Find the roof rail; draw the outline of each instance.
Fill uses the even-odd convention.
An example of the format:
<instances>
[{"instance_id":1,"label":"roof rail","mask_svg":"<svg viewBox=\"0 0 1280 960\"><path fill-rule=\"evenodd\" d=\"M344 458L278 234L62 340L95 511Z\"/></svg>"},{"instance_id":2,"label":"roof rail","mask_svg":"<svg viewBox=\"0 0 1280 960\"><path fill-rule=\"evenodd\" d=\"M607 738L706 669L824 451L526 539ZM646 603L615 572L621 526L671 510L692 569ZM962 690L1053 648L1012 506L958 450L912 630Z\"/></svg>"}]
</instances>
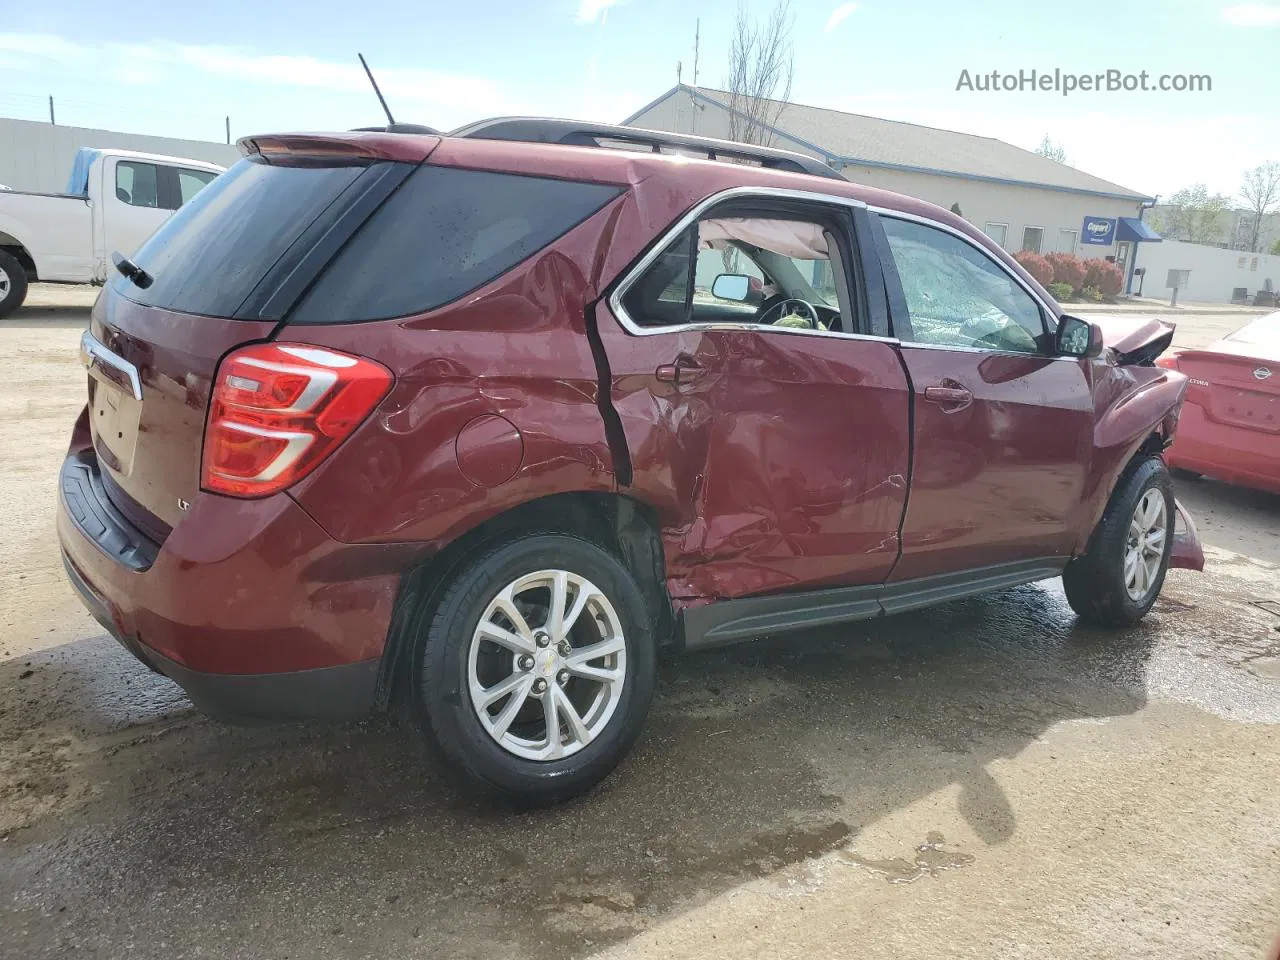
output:
<instances>
[{"instance_id":1,"label":"roof rail","mask_svg":"<svg viewBox=\"0 0 1280 960\"><path fill-rule=\"evenodd\" d=\"M441 135L442 132L428 126L411 123L391 123L386 125L355 128L350 132L378 132L426 135Z\"/></svg>"},{"instance_id":2,"label":"roof rail","mask_svg":"<svg viewBox=\"0 0 1280 960\"><path fill-rule=\"evenodd\" d=\"M697 152L712 160L722 159L741 160L756 163L763 167L843 180L842 175L821 160L795 152L710 138L615 125L566 120L529 117L506 117L480 121L458 128L448 135L453 137L605 147L600 141L615 141L650 147L652 152L661 153L664 147Z\"/></svg>"}]
</instances>

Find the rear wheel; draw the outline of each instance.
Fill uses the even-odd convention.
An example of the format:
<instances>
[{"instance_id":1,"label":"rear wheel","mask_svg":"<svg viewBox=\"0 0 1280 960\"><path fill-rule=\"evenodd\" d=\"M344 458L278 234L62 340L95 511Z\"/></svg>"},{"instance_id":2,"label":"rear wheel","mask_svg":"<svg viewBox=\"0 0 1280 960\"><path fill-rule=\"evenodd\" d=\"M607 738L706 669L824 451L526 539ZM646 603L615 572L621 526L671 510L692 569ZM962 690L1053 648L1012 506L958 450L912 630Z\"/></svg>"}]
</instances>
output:
<instances>
[{"instance_id":1,"label":"rear wheel","mask_svg":"<svg viewBox=\"0 0 1280 960\"><path fill-rule=\"evenodd\" d=\"M0 318L4 318L18 309L25 300L28 289L28 281L25 269L17 260L5 251L0 250Z\"/></svg>"},{"instance_id":2,"label":"rear wheel","mask_svg":"<svg viewBox=\"0 0 1280 960\"><path fill-rule=\"evenodd\" d=\"M642 594L628 570L605 550L582 539L559 534L530 535L488 551L463 569L446 590L425 633L418 638L414 661L416 712L428 738L466 785L497 798L527 804L554 803L584 792L608 774L632 746L640 732L653 696L656 673L655 646Z\"/></svg>"},{"instance_id":3,"label":"rear wheel","mask_svg":"<svg viewBox=\"0 0 1280 960\"><path fill-rule=\"evenodd\" d=\"M1159 458L1142 459L1121 478L1084 554L1070 561L1062 575L1068 602L1082 619L1109 625L1128 626L1144 617L1158 596L1166 574L1174 530L1174 503L1168 470Z\"/></svg>"}]
</instances>

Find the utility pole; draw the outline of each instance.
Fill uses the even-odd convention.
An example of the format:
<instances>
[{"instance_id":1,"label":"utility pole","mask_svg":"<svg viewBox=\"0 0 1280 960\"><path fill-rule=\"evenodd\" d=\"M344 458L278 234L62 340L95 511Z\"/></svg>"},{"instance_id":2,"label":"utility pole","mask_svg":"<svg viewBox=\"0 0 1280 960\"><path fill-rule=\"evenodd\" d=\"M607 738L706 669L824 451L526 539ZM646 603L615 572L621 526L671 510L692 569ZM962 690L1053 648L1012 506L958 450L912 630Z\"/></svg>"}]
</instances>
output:
<instances>
[{"instance_id":1,"label":"utility pole","mask_svg":"<svg viewBox=\"0 0 1280 960\"><path fill-rule=\"evenodd\" d=\"M693 73L693 86L698 87L699 61L700 31L700 18L695 21L695 43Z\"/></svg>"},{"instance_id":2,"label":"utility pole","mask_svg":"<svg viewBox=\"0 0 1280 960\"><path fill-rule=\"evenodd\" d=\"M50 125L56 125L55 113L53 96L49 95L49 109Z\"/></svg>"},{"instance_id":3,"label":"utility pole","mask_svg":"<svg viewBox=\"0 0 1280 960\"><path fill-rule=\"evenodd\" d=\"M225 125L226 143L229 144L231 143L230 131L230 123L229 114L225 118Z\"/></svg>"}]
</instances>

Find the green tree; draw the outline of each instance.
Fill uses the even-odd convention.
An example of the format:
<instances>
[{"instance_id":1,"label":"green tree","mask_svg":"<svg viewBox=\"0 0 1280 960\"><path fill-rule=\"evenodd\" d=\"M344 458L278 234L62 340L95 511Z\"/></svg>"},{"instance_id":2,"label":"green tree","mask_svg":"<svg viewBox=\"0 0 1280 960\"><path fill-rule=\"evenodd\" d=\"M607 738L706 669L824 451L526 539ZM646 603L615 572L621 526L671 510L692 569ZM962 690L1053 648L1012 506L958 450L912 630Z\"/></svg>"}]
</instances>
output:
<instances>
[{"instance_id":1,"label":"green tree","mask_svg":"<svg viewBox=\"0 0 1280 960\"><path fill-rule=\"evenodd\" d=\"M1048 133L1046 133L1039 147L1034 151L1036 154L1063 164L1068 163L1066 152L1064 146L1060 144L1055 144L1051 139Z\"/></svg>"},{"instance_id":2,"label":"green tree","mask_svg":"<svg viewBox=\"0 0 1280 960\"><path fill-rule=\"evenodd\" d=\"M1280 239L1277 239L1273 244L1269 252L1273 255L1280 255Z\"/></svg>"},{"instance_id":3,"label":"green tree","mask_svg":"<svg viewBox=\"0 0 1280 960\"><path fill-rule=\"evenodd\" d=\"M1152 224L1155 230L1167 238L1198 243L1215 243L1220 241L1223 228L1223 213L1230 208L1230 198L1221 194L1210 194L1206 184L1200 183L1181 189L1170 196L1161 210L1153 212Z\"/></svg>"}]
</instances>

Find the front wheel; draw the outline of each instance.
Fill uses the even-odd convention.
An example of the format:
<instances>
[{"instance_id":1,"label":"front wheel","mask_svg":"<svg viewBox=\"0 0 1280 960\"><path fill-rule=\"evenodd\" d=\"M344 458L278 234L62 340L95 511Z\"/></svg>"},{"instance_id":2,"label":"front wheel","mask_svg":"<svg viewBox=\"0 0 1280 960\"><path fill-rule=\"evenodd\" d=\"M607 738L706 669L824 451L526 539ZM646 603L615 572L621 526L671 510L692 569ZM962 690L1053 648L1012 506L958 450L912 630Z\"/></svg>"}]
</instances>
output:
<instances>
[{"instance_id":1,"label":"front wheel","mask_svg":"<svg viewBox=\"0 0 1280 960\"><path fill-rule=\"evenodd\" d=\"M28 279L25 269L14 257L0 249L0 318L4 318L18 309L25 300L28 290Z\"/></svg>"},{"instance_id":2,"label":"front wheel","mask_svg":"<svg viewBox=\"0 0 1280 960\"><path fill-rule=\"evenodd\" d=\"M1062 575L1068 603L1082 619L1107 625L1124 626L1135 624L1149 611L1159 594L1166 576L1174 531L1174 502L1169 472L1160 458L1153 457L1142 460L1122 477L1084 554L1070 561Z\"/></svg>"},{"instance_id":3,"label":"front wheel","mask_svg":"<svg viewBox=\"0 0 1280 960\"><path fill-rule=\"evenodd\" d=\"M419 637L414 660L416 712L429 740L466 785L499 799L525 804L555 803L586 791L609 773L633 745L640 732L652 700L656 678L656 649L645 601L631 574L616 558L593 543L566 534L529 535L490 550L465 567L446 590L423 637Z\"/></svg>"}]
</instances>

